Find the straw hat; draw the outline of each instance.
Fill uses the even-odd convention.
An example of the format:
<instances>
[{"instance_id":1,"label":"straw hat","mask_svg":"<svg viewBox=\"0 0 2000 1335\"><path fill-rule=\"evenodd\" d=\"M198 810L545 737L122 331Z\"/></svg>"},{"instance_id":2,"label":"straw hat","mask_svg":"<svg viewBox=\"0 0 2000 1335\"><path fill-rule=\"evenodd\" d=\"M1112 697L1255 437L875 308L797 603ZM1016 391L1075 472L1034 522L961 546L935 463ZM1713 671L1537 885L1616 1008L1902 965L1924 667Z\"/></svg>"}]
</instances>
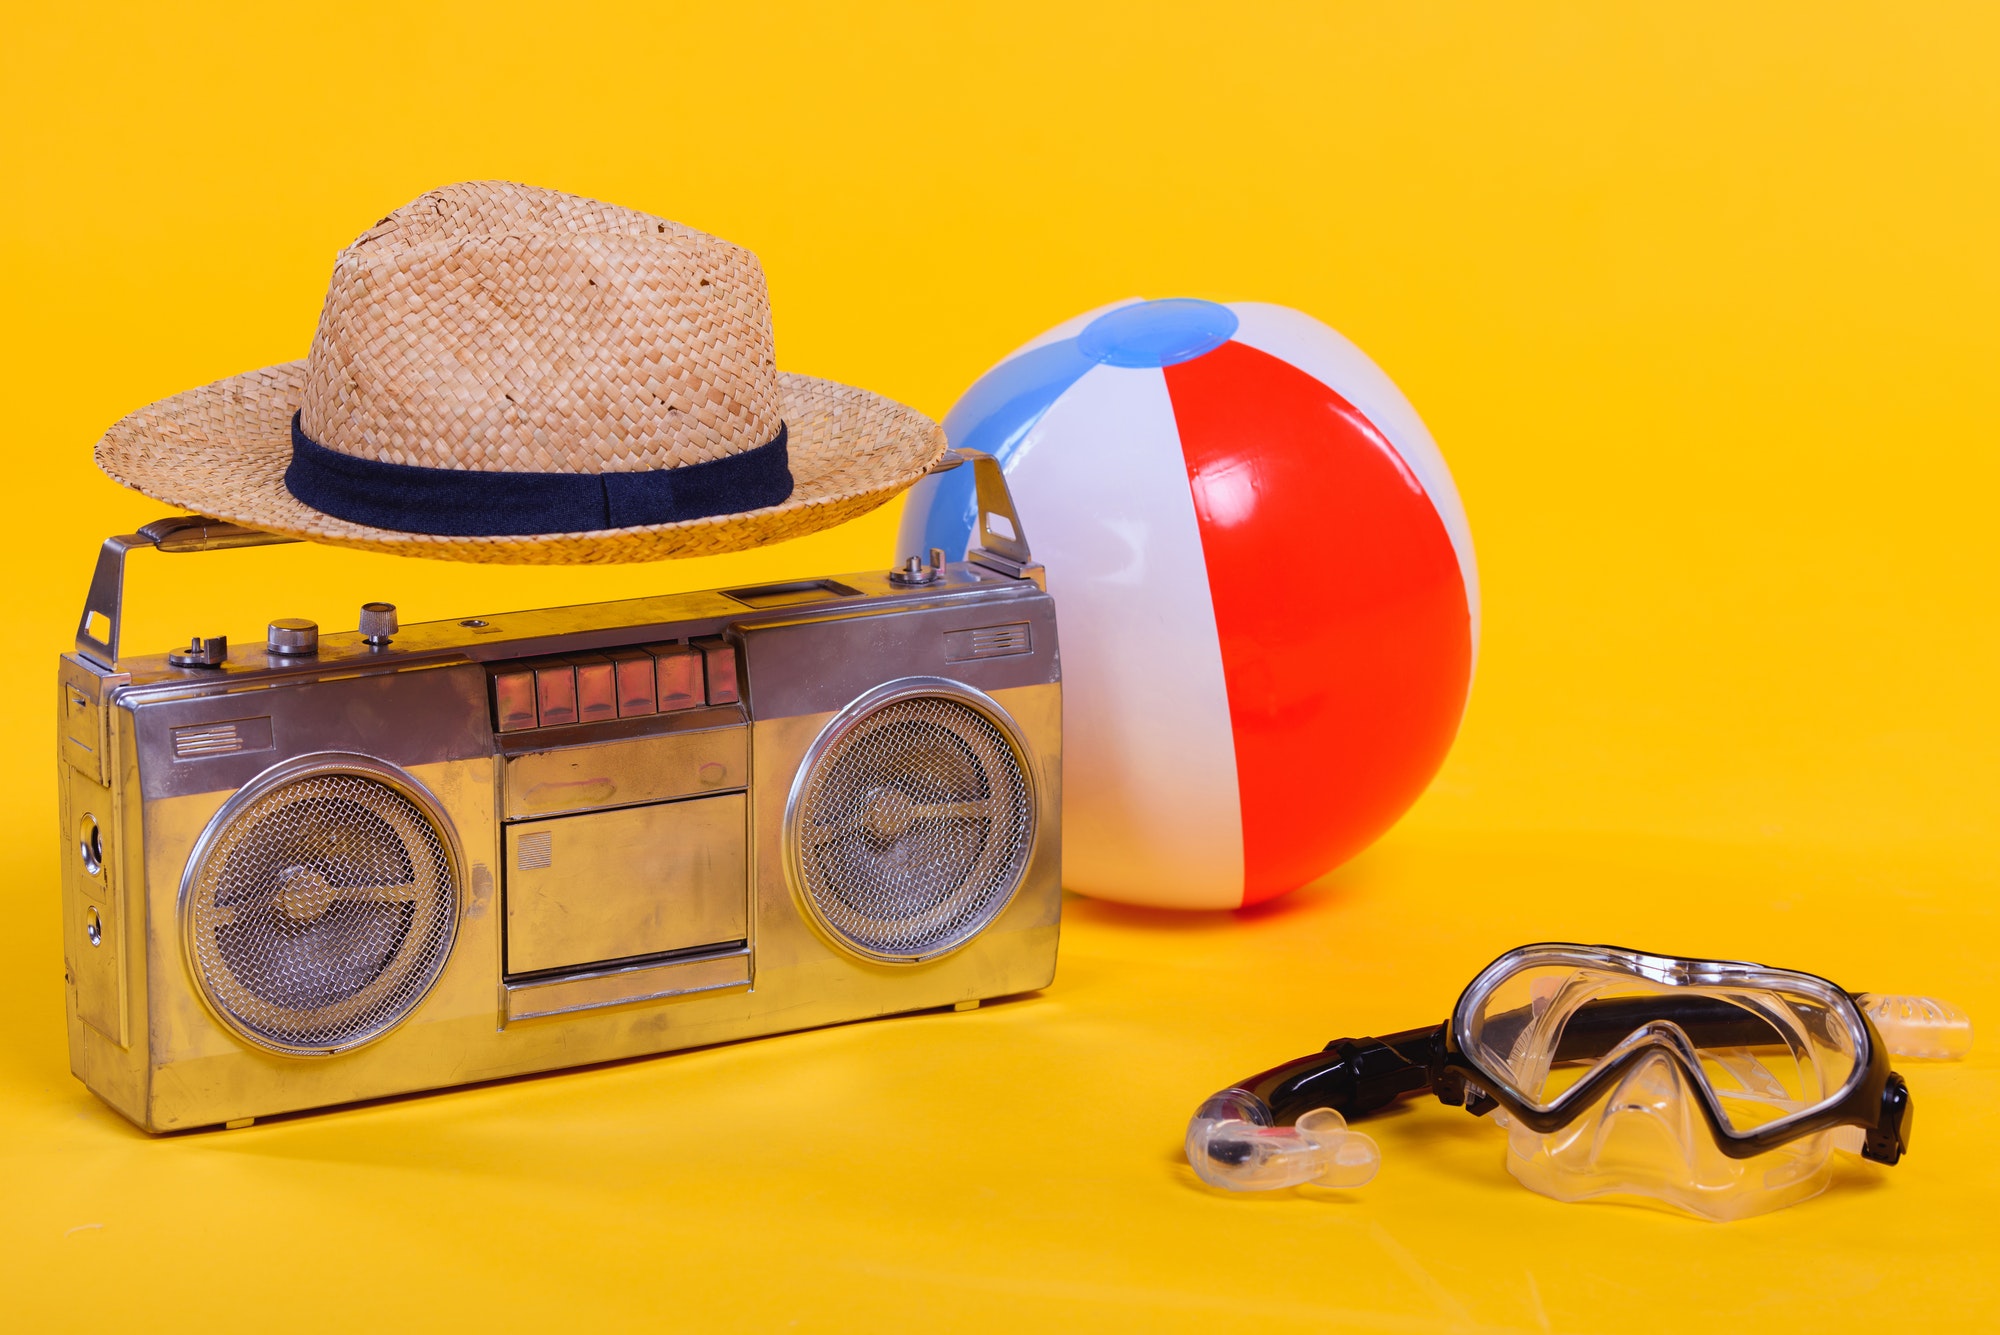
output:
<instances>
[{"instance_id":1,"label":"straw hat","mask_svg":"<svg viewBox=\"0 0 2000 1335\"><path fill-rule=\"evenodd\" d=\"M765 275L752 252L689 228L619 206L504 182L474 182L436 189L386 217L339 255L307 359L247 373L171 397L118 421L96 446L96 462L115 480L170 504L259 529L345 546L489 563L611 563L726 552L807 534L866 512L915 482L946 449L942 429L918 412L864 390L776 371Z\"/></svg>"}]
</instances>

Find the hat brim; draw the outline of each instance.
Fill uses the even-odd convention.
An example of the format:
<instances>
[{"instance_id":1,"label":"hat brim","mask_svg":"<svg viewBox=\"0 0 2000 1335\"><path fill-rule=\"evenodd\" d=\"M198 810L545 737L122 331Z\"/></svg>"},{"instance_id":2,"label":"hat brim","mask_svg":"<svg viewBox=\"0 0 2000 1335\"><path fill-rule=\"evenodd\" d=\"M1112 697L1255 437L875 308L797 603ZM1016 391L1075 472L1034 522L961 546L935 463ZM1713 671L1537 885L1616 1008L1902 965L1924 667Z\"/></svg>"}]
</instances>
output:
<instances>
[{"instance_id":1,"label":"hat brim","mask_svg":"<svg viewBox=\"0 0 2000 1335\"><path fill-rule=\"evenodd\" d=\"M779 373L778 382L794 487L785 503L752 511L667 524L590 532L480 537L438 536L376 528L335 518L301 503L285 488L284 475L292 454L291 422L305 391L304 361L272 366L193 389L131 414L114 425L96 445L95 461L114 480L170 505L252 528L316 542L437 559L516 564L611 564L726 553L804 536L866 513L912 485L943 455L947 444L941 427L915 410L868 391L810 377Z\"/></svg>"}]
</instances>

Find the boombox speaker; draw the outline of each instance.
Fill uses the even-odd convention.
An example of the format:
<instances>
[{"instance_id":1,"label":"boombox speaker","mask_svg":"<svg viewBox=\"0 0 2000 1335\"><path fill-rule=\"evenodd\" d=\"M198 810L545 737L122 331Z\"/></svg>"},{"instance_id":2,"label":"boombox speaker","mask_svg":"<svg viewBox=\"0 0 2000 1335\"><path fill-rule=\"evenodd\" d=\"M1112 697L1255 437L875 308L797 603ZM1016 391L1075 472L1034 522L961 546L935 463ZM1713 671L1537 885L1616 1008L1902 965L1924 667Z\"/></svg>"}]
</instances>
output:
<instances>
[{"instance_id":1,"label":"boombox speaker","mask_svg":"<svg viewBox=\"0 0 2000 1335\"><path fill-rule=\"evenodd\" d=\"M181 927L186 958L216 1016L250 1043L289 1053L332 1053L355 1047L395 1026L423 999L449 953L459 914L449 820L436 804L388 766L358 756L324 757L275 768L232 798L205 831L189 863L181 893Z\"/></svg>"},{"instance_id":2,"label":"boombox speaker","mask_svg":"<svg viewBox=\"0 0 2000 1335\"><path fill-rule=\"evenodd\" d=\"M964 563L914 557L895 570L395 628L392 608L370 603L354 633L281 617L254 647L204 637L163 656L120 656L121 575L129 551L191 552L284 541L197 516L165 520L105 544L74 651L61 661L60 789L71 1067L104 1100L149 1131L192 1127L906 1011L958 1006L1044 987L1053 976L1060 910L1061 698L1055 615L997 467L986 456L955 450L939 467L975 467L980 539Z\"/></svg>"},{"instance_id":3,"label":"boombox speaker","mask_svg":"<svg viewBox=\"0 0 2000 1335\"><path fill-rule=\"evenodd\" d=\"M864 697L821 734L798 777L785 822L797 876L818 921L844 946L871 959L914 963L949 952L978 934L1005 906L1018 884L1033 840L1035 818L1027 746L1006 716L948 681L919 681L893 685Z\"/></svg>"}]
</instances>

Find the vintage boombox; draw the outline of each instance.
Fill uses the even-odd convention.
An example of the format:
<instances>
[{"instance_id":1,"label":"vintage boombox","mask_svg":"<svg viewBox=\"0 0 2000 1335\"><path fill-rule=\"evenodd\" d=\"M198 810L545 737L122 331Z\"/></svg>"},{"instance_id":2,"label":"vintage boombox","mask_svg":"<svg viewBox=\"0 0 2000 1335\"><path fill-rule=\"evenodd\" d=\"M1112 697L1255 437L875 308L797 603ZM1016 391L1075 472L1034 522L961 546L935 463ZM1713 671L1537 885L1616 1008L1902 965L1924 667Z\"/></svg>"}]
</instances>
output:
<instances>
[{"instance_id":1,"label":"vintage boombox","mask_svg":"<svg viewBox=\"0 0 2000 1335\"><path fill-rule=\"evenodd\" d=\"M168 519L104 545L74 651L60 660L60 809L71 1069L110 1105L150 1132L187 1128L921 1009L955 1007L1045 987L1053 977L1059 925L1061 694L1054 610L993 460L955 450L938 467L974 466L980 533L965 562L916 558L890 571L398 627L389 604L364 605L358 631L320 636L310 621L278 619L255 648L202 638L164 657L118 655L125 553L140 546L177 553L288 540L197 517Z\"/></svg>"}]
</instances>

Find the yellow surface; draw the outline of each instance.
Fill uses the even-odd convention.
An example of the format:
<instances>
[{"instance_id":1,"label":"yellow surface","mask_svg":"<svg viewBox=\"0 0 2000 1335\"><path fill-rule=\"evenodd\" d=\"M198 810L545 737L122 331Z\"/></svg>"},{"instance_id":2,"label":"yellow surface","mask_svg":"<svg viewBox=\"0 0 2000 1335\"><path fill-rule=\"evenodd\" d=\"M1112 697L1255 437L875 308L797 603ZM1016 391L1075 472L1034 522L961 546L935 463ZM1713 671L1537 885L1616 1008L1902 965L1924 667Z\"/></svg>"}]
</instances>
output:
<instances>
[{"instance_id":1,"label":"yellow surface","mask_svg":"<svg viewBox=\"0 0 2000 1335\"><path fill-rule=\"evenodd\" d=\"M0 933L0 1303L19 1328L338 1331L426 1328L787 1330L1338 1327L1366 1330L1974 1330L2000 1325L1991 1219L2000 1194L1995 814L2000 746L1994 367L2000 360L2000 98L1993 13L1980 5L1149 5L1124 13L1010 0L866 14L739 5L379 5L10 9L0 47L0 454L9 480L5 918ZM1176 918L1071 901L1059 978L1047 993L973 1013L898 1019L220 1132L148 1141L66 1073L51 787L51 679L99 540L158 512L92 472L89 446L116 416L187 385L304 353L334 249L425 187L484 174L550 184L667 214L751 245L769 265L783 366L864 383L938 414L998 354L1061 317L1130 294L1269 299L1309 309L1358 340L1404 385L1451 459L1472 519L1487 597L1485 652L1460 744L1431 793L1392 837L1323 884L1263 912ZM1555 1205L1510 1181L1494 1128L1430 1103L1378 1123L1386 1168L1365 1191L1237 1199L1201 1190L1178 1157L1183 1119L1207 1091L1334 1037L1438 1019L1470 972L1509 945L1554 936L1807 966L1856 987L1937 991L1990 1023L1970 1064L1907 1067L1919 1106L1914 1155L1895 1171L1853 1167L1818 1201L1742 1225L1712 1226L1637 1207ZM740 559L589 573L462 568L303 548L136 561L134 645L296 614L343 626L364 597L435 617L879 564L895 520L887 511L843 531Z\"/></svg>"}]
</instances>

